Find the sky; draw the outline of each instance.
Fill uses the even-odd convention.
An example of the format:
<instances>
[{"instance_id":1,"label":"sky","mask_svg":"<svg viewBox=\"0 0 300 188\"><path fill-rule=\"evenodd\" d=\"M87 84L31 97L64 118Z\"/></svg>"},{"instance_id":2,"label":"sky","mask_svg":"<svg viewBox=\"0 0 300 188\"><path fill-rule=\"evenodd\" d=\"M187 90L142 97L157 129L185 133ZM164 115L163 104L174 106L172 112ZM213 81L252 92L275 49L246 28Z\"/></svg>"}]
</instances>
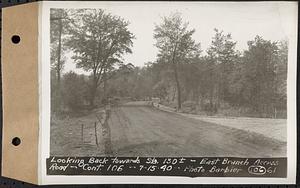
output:
<instances>
[{"instance_id":1,"label":"sky","mask_svg":"<svg viewBox=\"0 0 300 188\"><path fill-rule=\"evenodd\" d=\"M162 23L162 17L167 16L175 12L180 12L184 20L189 22L189 29L196 29L192 39L201 43L201 49L205 52L211 43L215 28L222 30L226 33L231 33L233 41L237 41L236 49L242 51L247 49L247 41L254 39L257 34L268 40L277 41L290 38L291 31L294 27L297 11L297 6L296 2L272 2L251 2L228 2L224 3L220 2L217 3L193 2L105 2L97 3L93 5L89 4L81 4L77 2L68 6L74 8L81 8L85 7L102 8L111 13L122 17L130 22L129 29L136 37L133 41L133 53L124 55L124 59L125 63L130 63L141 67L146 63L150 61L155 61L158 51L154 45L156 40L153 37L153 32L156 24ZM71 58L72 54L68 53L64 73L72 70L79 73L83 71L76 68Z\"/></svg>"}]
</instances>

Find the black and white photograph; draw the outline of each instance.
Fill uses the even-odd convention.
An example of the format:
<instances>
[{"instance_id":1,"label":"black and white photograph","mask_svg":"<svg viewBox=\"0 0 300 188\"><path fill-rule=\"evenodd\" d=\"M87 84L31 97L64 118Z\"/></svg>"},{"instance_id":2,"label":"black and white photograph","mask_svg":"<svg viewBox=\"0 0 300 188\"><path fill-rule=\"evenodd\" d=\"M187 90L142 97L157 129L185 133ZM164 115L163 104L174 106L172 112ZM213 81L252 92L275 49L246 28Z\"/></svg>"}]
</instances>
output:
<instances>
[{"instance_id":1,"label":"black and white photograph","mask_svg":"<svg viewBox=\"0 0 300 188\"><path fill-rule=\"evenodd\" d=\"M288 123L289 112L288 107L288 86L296 81L289 82L288 68L290 63L289 53L296 39L291 37L294 21L289 19L294 17L289 11L297 4L230 2L225 3L159 2L141 2L115 3L92 7L83 7L69 6L50 9L50 97L50 156L63 157L222 157L249 158L288 158L288 127L296 126Z\"/></svg>"}]
</instances>

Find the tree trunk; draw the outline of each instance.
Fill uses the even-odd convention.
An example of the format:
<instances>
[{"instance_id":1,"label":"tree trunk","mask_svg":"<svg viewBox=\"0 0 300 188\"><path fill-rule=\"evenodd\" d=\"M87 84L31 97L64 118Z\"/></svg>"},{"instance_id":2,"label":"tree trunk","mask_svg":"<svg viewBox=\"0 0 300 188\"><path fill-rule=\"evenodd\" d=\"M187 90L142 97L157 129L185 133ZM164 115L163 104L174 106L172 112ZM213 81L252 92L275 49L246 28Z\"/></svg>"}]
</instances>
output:
<instances>
[{"instance_id":1,"label":"tree trunk","mask_svg":"<svg viewBox=\"0 0 300 188\"><path fill-rule=\"evenodd\" d=\"M211 80L209 94L209 110L211 114L213 111L213 105L214 107L213 101L214 95L215 84L214 82L216 81L212 78L214 77L213 72L213 67L210 67L210 78Z\"/></svg>"},{"instance_id":2,"label":"tree trunk","mask_svg":"<svg viewBox=\"0 0 300 188\"><path fill-rule=\"evenodd\" d=\"M62 95L61 90L61 66L62 68L61 61L61 46L62 28L62 21L63 20L59 19L59 37L58 42L57 59L57 65L56 69L57 73L57 110L55 110L59 113L61 110L61 99Z\"/></svg>"},{"instance_id":3,"label":"tree trunk","mask_svg":"<svg viewBox=\"0 0 300 188\"><path fill-rule=\"evenodd\" d=\"M212 112L213 110L213 105L214 107L213 101L214 87L213 83L210 89L210 93L209 104L209 111Z\"/></svg>"},{"instance_id":4,"label":"tree trunk","mask_svg":"<svg viewBox=\"0 0 300 188\"><path fill-rule=\"evenodd\" d=\"M172 64L173 66L175 79L177 91L177 110L180 110L182 105L181 104L181 90L179 80L178 74L177 63L175 59L176 55L177 47L178 44L176 42L172 56Z\"/></svg>"},{"instance_id":5,"label":"tree trunk","mask_svg":"<svg viewBox=\"0 0 300 188\"><path fill-rule=\"evenodd\" d=\"M177 100L178 108L176 109L180 110L182 106L181 101L181 90L178 76L178 72L176 64L172 65L174 66L174 72L176 85L177 91Z\"/></svg>"},{"instance_id":6,"label":"tree trunk","mask_svg":"<svg viewBox=\"0 0 300 188\"><path fill-rule=\"evenodd\" d=\"M96 96L97 88L97 84L95 76L94 77L93 82L91 87L90 90L90 96L89 100L90 104L90 108L94 108L95 104L94 106L94 101Z\"/></svg>"},{"instance_id":7,"label":"tree trunk","mask_svg":"<svg viewBox=\"0 0 300 188\"><path fill-rule=\"evenodd\" d=\"M108 101L107 94L107 81L106 70L104 70L103 75L103 98L105 102L105 106L106 105Z\"/></svg>"}]
</instances>

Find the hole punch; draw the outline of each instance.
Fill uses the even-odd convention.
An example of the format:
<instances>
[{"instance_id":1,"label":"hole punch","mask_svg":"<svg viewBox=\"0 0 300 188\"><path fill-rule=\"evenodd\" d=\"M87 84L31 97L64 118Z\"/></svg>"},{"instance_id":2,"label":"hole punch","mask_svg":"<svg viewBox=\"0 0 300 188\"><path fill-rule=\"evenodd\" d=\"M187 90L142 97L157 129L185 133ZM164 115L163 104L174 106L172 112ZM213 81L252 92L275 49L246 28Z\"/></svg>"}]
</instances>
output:
<instances>
[{"instance_id":1,"label":"hole punch","mask_svg":"<svg viewBox=\"0 0 300 188\"><path fill-rule=\"evenodd\" d=\"M18 137L16 137L12 139L12 144L15 146L17 146L21 144L21 139Z\"/></svg>"},{"instance_id":2,"label":"hole punch","mask_svg":"<svg viewBox=\"0 0 300 188\"><path fill-rule=\"evenodd\" d=\"M11 39L14 44L18 44L19 43L21 39L20 36L16 35L13 35Z\"/></svg>"}]
</instances>

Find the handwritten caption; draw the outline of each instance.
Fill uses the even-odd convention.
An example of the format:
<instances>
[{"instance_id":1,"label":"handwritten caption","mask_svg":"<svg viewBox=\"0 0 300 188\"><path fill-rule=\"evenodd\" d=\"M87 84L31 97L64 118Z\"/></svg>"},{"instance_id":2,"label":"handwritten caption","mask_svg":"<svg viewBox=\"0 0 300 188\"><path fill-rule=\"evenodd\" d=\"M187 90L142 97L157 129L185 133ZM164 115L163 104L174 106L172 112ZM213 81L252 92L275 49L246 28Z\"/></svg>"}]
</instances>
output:
<instances>
[{"instance_id":1,"label":"handwritten caption","mask_svg":"<svg viewBox=\"0 0 300 188\"><path fill-rule=\"evenodd\" d=\"M178 176L201 177L282 177L286 177L286 170L287 158L255 158L213 157L192 158L186 157L60 157L52 156L47 159L47 174L50 175L140 175L163 176Z\"/></svg>"}]
</instances>

